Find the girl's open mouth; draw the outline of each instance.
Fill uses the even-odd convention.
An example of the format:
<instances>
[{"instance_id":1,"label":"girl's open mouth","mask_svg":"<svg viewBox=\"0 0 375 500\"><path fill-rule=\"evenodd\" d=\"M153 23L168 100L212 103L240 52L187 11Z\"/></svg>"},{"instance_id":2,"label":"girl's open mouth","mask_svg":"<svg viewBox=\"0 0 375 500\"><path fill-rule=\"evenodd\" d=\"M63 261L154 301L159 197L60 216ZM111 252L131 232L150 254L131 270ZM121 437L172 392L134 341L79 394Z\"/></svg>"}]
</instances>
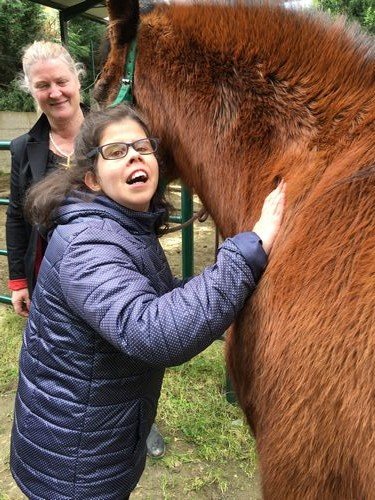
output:
<instances>
[{"instance_id":1,"label":"girl's open mouth","mask_svg":"<svg viewBox=\"0 0 375 500\"><path fill-rule=\"evenodd\" d=\"M129 186L130 185L137 183L145 183L148 179L148 175L142 170L138 170L134 172L127 178L126 182Z\"/></svg>"}]
</instances>

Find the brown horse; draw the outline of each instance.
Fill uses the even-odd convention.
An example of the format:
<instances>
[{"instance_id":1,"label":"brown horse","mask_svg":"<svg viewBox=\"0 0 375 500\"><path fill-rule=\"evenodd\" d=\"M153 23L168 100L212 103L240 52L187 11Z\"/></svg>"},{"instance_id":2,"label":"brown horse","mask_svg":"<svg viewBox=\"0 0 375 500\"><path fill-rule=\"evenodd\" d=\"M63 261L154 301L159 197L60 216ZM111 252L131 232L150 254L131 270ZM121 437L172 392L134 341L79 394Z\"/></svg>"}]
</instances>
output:
<instances>
[{"instance_id":1,"label":"brown horse","mask_svg":"<svg viewBox=\"0 0 375 500\"><path fill-rule=\"evenodd\" d=\"M224 237L251 228L264 198L279 177L287 179L287 213L267 269L257 291L236 322L228 342L228 365L240 402L257 441L264 497L268 499L375 499L375 225L375 54L373 42L341 20L334 22L317 13L309 13L268 5L181 5L161 6L141 17L136 0L107 1L110 15L109 36L111 50L95 92L100 102L111 102L118 91L129 41L137 34L137 55L134 79L135 100L150 120L154 133L162 137L170 170L198 193Z\"/></svg>"}]
</instances>

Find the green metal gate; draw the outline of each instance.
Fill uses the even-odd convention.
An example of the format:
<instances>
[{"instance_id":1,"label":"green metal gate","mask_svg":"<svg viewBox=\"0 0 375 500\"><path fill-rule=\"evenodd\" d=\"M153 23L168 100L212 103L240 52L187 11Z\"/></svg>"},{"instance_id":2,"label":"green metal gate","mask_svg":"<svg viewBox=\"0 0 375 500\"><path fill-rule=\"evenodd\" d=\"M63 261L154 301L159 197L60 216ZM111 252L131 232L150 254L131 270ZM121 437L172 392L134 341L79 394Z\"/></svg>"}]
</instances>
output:
<instances>
[{"instance_id":1,"label":"green metal gate","mask_svg":"<svg viewBox=\"0 0 375 500\"><path fill-rule=\"evenodd\" d=\"M0 150L9 150L10 146L10 141L0 141ZM11 299L9 296L1 295L0 296L0 303L11 304ZM8 205L10 201L6 198L0 198L0 205ZM0 257L3 256L7 257L7 253L6 249L0 249Z\"/></svg>"}]
</instances>

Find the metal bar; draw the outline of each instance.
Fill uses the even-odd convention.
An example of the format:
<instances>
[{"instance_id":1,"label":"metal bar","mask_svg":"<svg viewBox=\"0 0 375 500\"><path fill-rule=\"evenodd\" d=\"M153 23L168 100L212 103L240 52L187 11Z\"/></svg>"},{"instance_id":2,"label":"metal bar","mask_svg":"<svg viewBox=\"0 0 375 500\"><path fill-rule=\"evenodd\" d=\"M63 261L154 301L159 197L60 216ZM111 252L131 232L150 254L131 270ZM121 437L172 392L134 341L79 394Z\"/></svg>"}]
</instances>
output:
<instances>
[{"instance_id":1,"label":"metal bar","mask_svg":"<svg viewBox=\"0 0 375 500\"><path fill-rule=\"evenodd\" d=\"M182 223L182 219L181 216L175 215L173 216L169 216L169 221L175 223Z\"/></svg>"},{"instance_id":2,"label":"metal bar","mask_svg":"<svg viewBox=\"0 0 375 500\"><path fill-rule=\"evenodd\" d=\"M62 7L61 2L59 2L52 0L30 0L30 1L49 7L53 8L57 10L61 9Z\"/></svg>"},{"instance_id":3,"label":"metal bar","mask_svg":"<svg viewBox=\"0 0 375 500\"><path fill-rule=\"evenodd\" d=\"M234 405L237 404L237 399L236 394L232 385L232 383L228 373L228 371L226 371L225 390L225 395L227 402Z\"/></svg>"},{"instance_id":4,"label":"metal bar","mask_svg":"<svg viewBox=\"0 0 375 500\"><path fill-rule=\"evenodd\" d=\"M49 7L53 8L60 11L67 9L61 2L50 0L30 0L30 1ZM106 19L103 17L81 11L81 12L84 17L101 24L108 24ZM95 8L97 7L101 9L105 7L105 1L97 1L91 0L87 4L86 9ZM67 7L70 8L74 8L77 6ZM80 11L79 7L78 8Z\"/></svg>"},{"instance_id":5,"label":"metal bar","mask_svg":"<svg viewBox=\"0 0 375 500\"><path fill-rule=\"evenodd\" d=\"M64 13L64 19L67 21L85 12L85 11L98 5L98 1L96 0L85 0L81 2L72 6L61 9Z\"/></svg>"},{"instance_id":6,"label":"metal bar","mask_svg":"<svg viewBox=\"0 0 375 500\"><path fill-rule=\"evenodd\" d=\"M193 230L193 226L192 224L187 227L182 229L182 275L184 279L189 277L193 275L194 269L193 271L194 265L193 266L194 259L193 250L194 242L193 237L194 233ZM182 185L181 192L181 214L182 222L189 220L193 214L193 202L192 197L186 187Z\"/></svg>"},{"instance_id":7,"label":"metal bar","mask_svg":"<svg viewBox=\"0 0 375 500\"><path fill-rule=\"evenodd\" d=\"M0 295L0 303L11 304L11 297L7 296ZM9 199L5 198L0 198L0 205L8 205L9 203ZM7 256L8 253L7 250L0 249L0 256ZM9 145L9 141L0 141L0 149L7 149L5 148L1 148L2 144L8 142Z\"/></svg>"},{"instance_id":8,"label":"metal bar","mask_svg":"<svg viewBox=\"0 0 375 500\"><path fill-rule=\"evenodd\" d=\"M10 142L12 141L0 141L0 150L9 150L10 148Z\"/></svg>"},{"instance_id":9,"label":"metal bar","mask_svg":"<svg viewBox=\"0 0 375 500\"><path fill-rule=\"evenodd\" d=\"M94 51L93 42L94 41L90 40L90 47L91 63L93 79L93 84L95 84L96 79L95 62Z\"/></svg>"},{"instance_id":10,"label":"metal bar","mask_svg":"<svg viewBox=\"0 0 375 500\"><path fill-rule=\"evenodd\" d=\"M67 21L64 14L64 11L59 11L59 18L60 30L60 34L61 40L64 45L67 45L68 39L68 32Z\"/></svg>"}]
</instances>

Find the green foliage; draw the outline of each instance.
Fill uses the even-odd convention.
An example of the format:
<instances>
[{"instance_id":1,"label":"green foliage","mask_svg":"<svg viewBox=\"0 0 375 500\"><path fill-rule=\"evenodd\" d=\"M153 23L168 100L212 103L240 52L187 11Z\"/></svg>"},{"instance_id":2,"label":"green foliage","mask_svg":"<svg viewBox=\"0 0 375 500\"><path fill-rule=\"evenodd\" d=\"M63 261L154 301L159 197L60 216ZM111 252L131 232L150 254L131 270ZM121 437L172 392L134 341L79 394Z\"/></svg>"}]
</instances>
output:
<instances>
[{"instance_id":1,"label":"green foliage","mask_svg":"<svg viewBox=\"0 0 375 500\"><path fill-rule=\"evenodd\" d=\"M333 14L344 14L351 20L357 21L359 23L371 34L375 34L375 7L374 0L315 0L317 5L323 9Z\"/></svg>"},{"instance_id":2,"label":"green foliage","mask_svg":"<svg viewBox=\"0 0 375 500\"><path fill-rule=\"evenodd\" d=\"M101 41L104 35L105 29L104 25L85 18L82 16L78 16L70 21L68 25L68 49L75 60L84 64L86 71L86 75L84 81L82 82L83 96L86 103L89 103L89 91L93 86L97 74L99 70L100 50Z\"/></svg>"},{"instance_id":3,"label":"green foliage","mask_svg":"<svg viewBox=\"0 0 375 500\"><path fill-rule=\"evenodd\" d=\"M6 90L0 88L0 111L35 111L35 106L34 101L30 94L28 94L22 90L20 88L16 79L15 78L8 86Z\"/></svg>"},{"instance_id":4,"label":"green foliage","mask_svg":"<svg viewBox=\"0 0 375 500\"><path fill-rule=\"evenodd\" d=\"M0 0L0 60L1 66L0 81L0 85L3 89L13 81L17 74L21 69L21 56L23 47L31 43L35 40L43 38L43 27L45 20L42 7L38 4L25 0Z\"/></svg>"}]
</instances>

